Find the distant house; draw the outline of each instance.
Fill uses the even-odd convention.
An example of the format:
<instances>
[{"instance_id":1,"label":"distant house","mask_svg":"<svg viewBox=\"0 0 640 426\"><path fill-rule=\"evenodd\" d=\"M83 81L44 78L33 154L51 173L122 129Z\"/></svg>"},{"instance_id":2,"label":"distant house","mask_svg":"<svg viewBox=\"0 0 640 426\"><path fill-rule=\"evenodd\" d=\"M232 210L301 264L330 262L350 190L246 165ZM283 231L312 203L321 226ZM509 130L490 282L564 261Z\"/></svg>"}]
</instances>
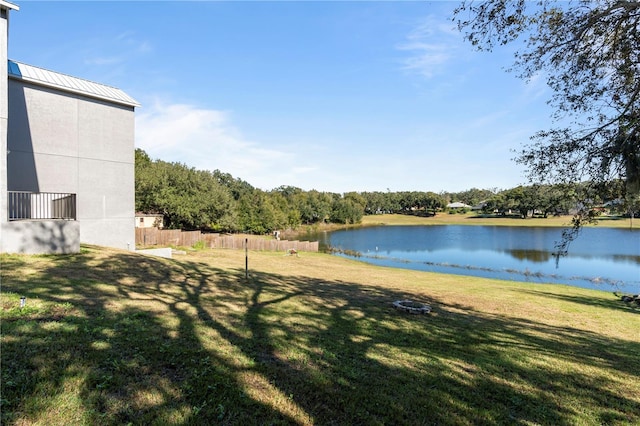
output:
<instances>
[{"instance_id":1,"label":"distant house","mask_svg":"<svg viewBox=\"0 0 640 426\"><path fill-rule=\"evenodd\" d=\"M20 10L16 5L0 0L0 171L3 177L0 188L0 251L23 253L62 253L79 252L79 242L133 250L135 246L134 217L134 110L139 104L124 92L115 88L7 59L7 35L9 12Z\"/></svg>"},{"instance_id":2,"label":"distant house","mask_svg":"<svg viewBox=\"0 0 640 426\"><path fill-rule=\"evenodd\" d=\"M479 211L484 209L487 205L487 201L482 201L479 203L471 207L471 210L475 211Z\"/></svg>"},{"instance_id":3,"label":"distant house","mask_svg":"<svg viewBox=\"0 0 640 426\"><path fill-rule=\"evenodd\" d=\"M164 216L161 214L153 214L135 213L135 228L151 228L153 227L161 229L163 228L163 222Z\"/></svg>"},{"instance_id":4,"label":"distant house","mask_svg":"<svg viewBox=\"0 0 640 426\"><path fill-rule=\"evenodd\" d=\"M467 208L471 208L471 206L461 202L454 202L446 205L446 208L452 209Z\"/></svg>"}]
</instances>

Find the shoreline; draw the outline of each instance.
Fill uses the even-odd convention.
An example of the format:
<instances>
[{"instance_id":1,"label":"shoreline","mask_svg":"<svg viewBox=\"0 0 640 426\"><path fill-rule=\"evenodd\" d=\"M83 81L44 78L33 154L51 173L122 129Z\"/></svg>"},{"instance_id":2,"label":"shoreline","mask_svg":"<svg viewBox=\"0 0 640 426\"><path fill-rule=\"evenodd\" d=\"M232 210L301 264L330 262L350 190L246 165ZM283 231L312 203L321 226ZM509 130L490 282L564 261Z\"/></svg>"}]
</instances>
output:
<instances>
[{"instance_id":1,"label":"shoreline","mask_svg":"<svg viewBox=\"0 0 640 426\"><path fill-rule=\"evenodd\" d=\"M362 222L361 226L370 226L383 225L387 226L410 225L464 225L475 226L479 225L492 226L542 227L571 227L571 220L573 216L570 215L541 218L537 217L524 219L516 217L506 217L481 215L471 213L465 214L451 214L445 213L430 217L425 217L409 215L393 214L374 215L364 216ZM596 224L589 224L584 226L589 227L601 226L615 228L623 228L640 229L640 219L631 221L630 219L610 216L606 216L599 219Z\"/></svg>"},{"instance_id":2,"label":"shoreline","mask_svg":"<svg viewBox=\"0 0 640 426\"><path fill-rule=\"evenodd\" d=\"M442 213L435 216L427 217L411 215L395 214L365 215L360 224L344 224L324 223L309 225L302 225L294 230L286 230L281 233L282 239L303 239L313 237L322 232L331 232L346 229L355 229L373 226L425 226L448 225L481 226L543 227L566 228L572 227L571 220L573 216L568 215L543 218L529 218L525 219L513 217L501 217L472 214L454 214ZM589 224L584 227L600 227L640 230L640 219L631 220L626 218L607 216L599 219L596 224Z\"/></svg>"}]
</instances>

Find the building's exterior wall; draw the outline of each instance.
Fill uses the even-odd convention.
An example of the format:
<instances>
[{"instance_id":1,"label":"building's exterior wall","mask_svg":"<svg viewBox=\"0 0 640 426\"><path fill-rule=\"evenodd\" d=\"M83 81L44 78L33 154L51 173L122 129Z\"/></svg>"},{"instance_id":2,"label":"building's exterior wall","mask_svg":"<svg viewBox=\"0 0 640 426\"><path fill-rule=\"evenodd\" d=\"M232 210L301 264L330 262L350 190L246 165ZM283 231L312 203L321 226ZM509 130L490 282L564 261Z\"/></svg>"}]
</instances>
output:
<instances>
[{"instance_id":1,"label":"building's exterior wall","mask_svg":"<svg viewBox=\"0 0 640 426\"><path fill-rule=\"evenodd\" d=\"M35 221L27 220L2 223L2 238L0 242L0 252L34 254L61 254L78 253L80 250L80 224L76 221L54 220L39 220Z\"/></svg>"},{"instance_id":2,"label":"building's exterior wall","mask_svg":"<svg viewBox=\"0 0 640 426\"><path fill-rule=\"evenodd\" d=\"M120 106L106 102L52 89L10 78L8 86L9 103L8 110L8 190L23 191L73 193L77 194L77 218L80 225L80 242L133 250L135 244L134 211L134 107Z\"/></svg>"},{"instance_id":3,"label":"building's exterior wall","mask_svg":"<svg viewBox=\"0 0 640 426\"><path fill-rule=\"evenodd\" d=\"M0 240L2 237L3 223L8 222L8 210L6 184L7 180L7 135L8 117L7 94L7 46L9 9L7 9L6 5L0 4L0 44Z\"/></svg>"}]
</instances>

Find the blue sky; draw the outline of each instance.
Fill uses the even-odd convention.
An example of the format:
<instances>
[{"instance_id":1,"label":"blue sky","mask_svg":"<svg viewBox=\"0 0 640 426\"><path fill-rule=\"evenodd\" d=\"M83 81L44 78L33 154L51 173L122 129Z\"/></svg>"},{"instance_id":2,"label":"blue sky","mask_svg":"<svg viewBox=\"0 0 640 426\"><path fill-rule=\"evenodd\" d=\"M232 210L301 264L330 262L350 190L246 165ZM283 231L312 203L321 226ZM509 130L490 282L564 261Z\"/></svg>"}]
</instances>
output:
<instances>
[{"instance_id":1,"label":"blue sky","mask_svg":"<svg viewBox=\"0 0 640 426\"><path fill-rule=\"evenodd\" d=\"M9 57L18 61L121 88L142 104L136 111L136 147L144 149L153 159L180 162L199 169L221 170L266 191L284 185L341 193L351 191L460 191L474 187L505 189L526 183L522 167L511 160L515 152L536 131L550 126L549 92L541 78L526 83L504 69L512 65L512 50L502 49L492 53L476 52L463 38L450 19L458 2L387 2L297 1L269 2L147 1L133 2L15 1L21 9L10 16Z\"/></svg>"}]
</instances>

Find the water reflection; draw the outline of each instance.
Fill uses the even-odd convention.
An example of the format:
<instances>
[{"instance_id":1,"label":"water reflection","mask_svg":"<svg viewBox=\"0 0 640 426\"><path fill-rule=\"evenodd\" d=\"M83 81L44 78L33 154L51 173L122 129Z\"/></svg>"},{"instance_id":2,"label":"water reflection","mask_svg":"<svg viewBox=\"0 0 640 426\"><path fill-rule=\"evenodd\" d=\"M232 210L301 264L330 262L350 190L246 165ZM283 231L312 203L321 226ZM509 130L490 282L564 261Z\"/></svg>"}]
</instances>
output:
<instances>
[{"instance_id":1,"label":"water reflection","mask_svg":"<svg viewBox=\"0 0 640 426\"><path fill-rule=\"evenodd\" d=\"M640 256L628 255L623 255L615 254L611 257L617 262L623 262L634 263L640 265Z\"/></svg>"},{"instance_id":2,"label":"water reflection","mask_svg":"<svg viewBox=\"0 0 640 426\"><path fill-rule=\"evenodd\" d=\"M438 272L535 282L552 282L604 289L603 284L630 291L640 291L640 232L625 229L597 228L584 229L581 236L570 246L569 255L561 260L558 268L553 254L556 241L561 237L561 228L543 228L447 225L441 226L378 227L336 231L325 235L321 243L336 249L337 254L348 257L358 257L362 260L379 265Z\"/></svg>"},{"instance_id":3,"label":"water reflection","mask_svg":"<svg viewBox=\"0 0 640 426\"><path fill-rule=\"evenodd\" d=\"M549 251L534 250L518 249L513 249L506 252L515 258L521 260L527 260L533 262L539 263L543 263L547 262L551 259L552 255Z\"/></svg>"}]
</instances>

